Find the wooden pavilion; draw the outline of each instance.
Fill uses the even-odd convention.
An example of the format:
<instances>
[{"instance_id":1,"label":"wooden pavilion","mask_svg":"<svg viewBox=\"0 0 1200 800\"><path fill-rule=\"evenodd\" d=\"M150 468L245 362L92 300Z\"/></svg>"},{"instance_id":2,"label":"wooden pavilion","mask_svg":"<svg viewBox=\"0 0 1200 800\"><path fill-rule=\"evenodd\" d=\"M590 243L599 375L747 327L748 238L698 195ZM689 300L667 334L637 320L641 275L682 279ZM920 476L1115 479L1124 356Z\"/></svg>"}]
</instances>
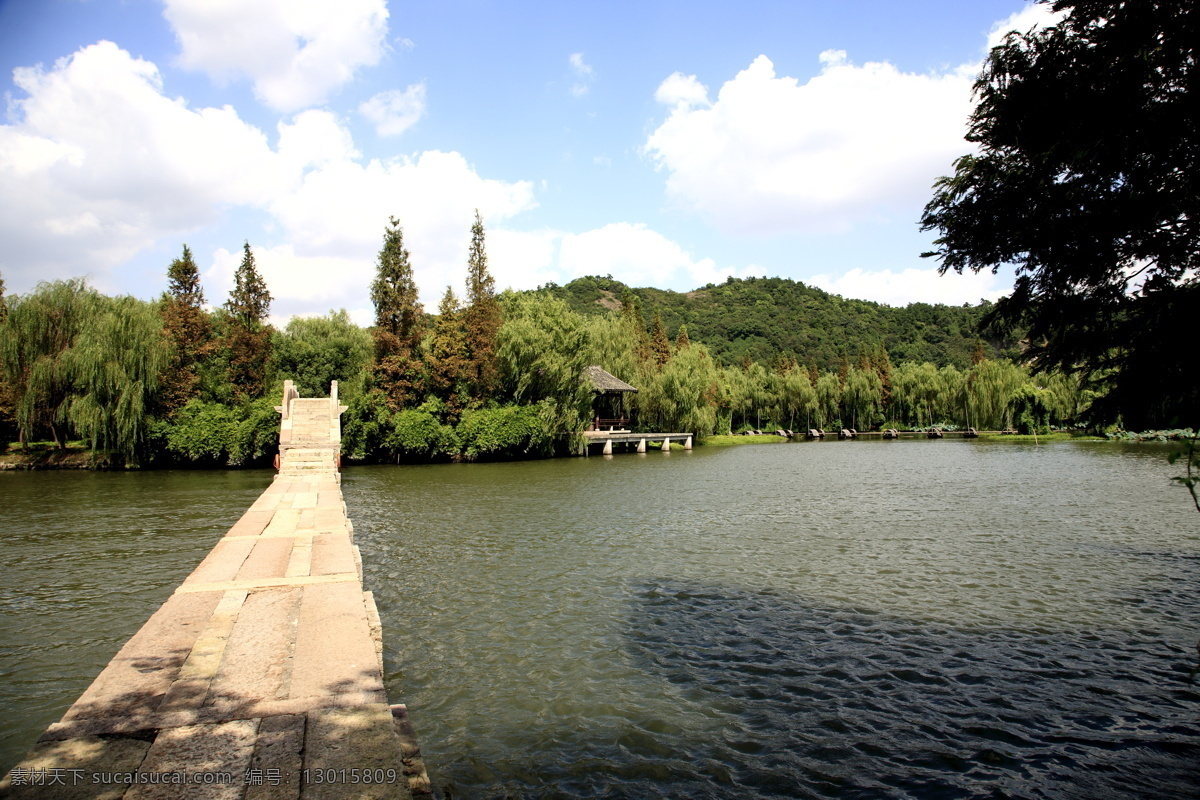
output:
<instances>
[{"instance_id":1,"label":"wooden pavilion","mask_svg":"<svg viewBox=\"0 0 1200 800\"><path fill-rule=\"evenodd\" d=\"M627 393L636 393L638 389L616 377L596 364L585 368L585 376L590 382L594 391L593 408L593 419L588 431L610 431L627 430L630 420L624 416L624 398Z\"/></svg>"}]
</instances>

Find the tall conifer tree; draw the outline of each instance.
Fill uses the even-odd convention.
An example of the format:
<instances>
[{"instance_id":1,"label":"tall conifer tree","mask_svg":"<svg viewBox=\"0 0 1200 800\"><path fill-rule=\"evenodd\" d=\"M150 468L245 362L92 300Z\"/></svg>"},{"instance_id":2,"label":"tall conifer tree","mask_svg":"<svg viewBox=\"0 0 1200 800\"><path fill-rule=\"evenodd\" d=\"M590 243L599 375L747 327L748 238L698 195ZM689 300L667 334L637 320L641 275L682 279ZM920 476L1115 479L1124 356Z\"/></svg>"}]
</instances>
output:
<instances>
[{"instance_id":1,"label":"tall conifer tree","mask_svg":"<svg viewBox=\"0 0 1200 800\"><path fill-rule=\"evenodd\" d=\"M483 401L492 395L498 383L498 371L495 358L496 340L502 321L502 312L495 293L494 280L488 270L484 229L481 217L477 209L471 231L471 241L468 258L467 305L463 316L467 358L466 371L472 400Z\"/></svg>"},{"instance_id":2,"label":"tall conifer tree","mask_svg":"<svg viewBox=\"0 0 1200 800\"><path fill-rule=\"evenodd\" d=\"M254 398L261 396L265 388L266 368L270 353L270 330L265 324L272 298L257 269L250 245L246 242L244 246L244 257L235 274L235 285L225 306L230 315L230 326L226 341L230 362L230 380L239 397Z\"/></svg>"},{"instance_id":3,"label":"tall conifer tree","mask_svg":"<svg viewBox=\"0 0 1200 800\"><path fill-rule=\"evenodd\" d=\"M160 308L165 334L175 349L162 393L162 403L168 413L172 413L198 394L199 372L202 361L212 352L211 327L203 306L205 300L198 271L190 250L185 243L181 257L173 260L168 269L168 290L163 296Z\"/></svg>"},{"instance_id":4,"label":"tall conifer tree","mask_svg":"<svg viewBox=\"0 0 1200 800\"><path fill-rule=\"evenodd\" d=\"M387 403L394 411L404 408L412 398L418 395L421 381L421 367L417 352L420 343L423 309L417 299L418 295L408 251L404 247L403 230L396 218L389 216L389 224L385 229L384 240L377 261L377 273L371 287L371 296L375 309L375 327L373 333L375 352L374 376L377 388L384 393Z\"/></svg>"},{"instance_id":5,"label":"tall conifer tree","mask_svg":"<svg viewBox=\"0 0 1200 800\"><path fill-rule=\"evenodd\" d=\"M446 403L447 410L452 417L457 417L463 409L463 380L466 367L466 345L462 322L462 309L451 287L447 286L438 310L438 318L435 324L430 349L429 381L432 392Z\"/></svg>"}]
</instances>

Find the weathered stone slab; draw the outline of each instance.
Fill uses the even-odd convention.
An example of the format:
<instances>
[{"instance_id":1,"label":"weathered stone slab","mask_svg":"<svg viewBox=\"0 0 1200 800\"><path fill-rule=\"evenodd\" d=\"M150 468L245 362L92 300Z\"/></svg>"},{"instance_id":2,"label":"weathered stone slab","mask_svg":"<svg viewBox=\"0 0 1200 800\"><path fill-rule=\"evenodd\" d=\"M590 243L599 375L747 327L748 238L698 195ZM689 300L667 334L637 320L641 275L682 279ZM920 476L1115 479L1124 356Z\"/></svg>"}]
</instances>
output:
<instances>
[{"instance_id":1,"label":"weathered stone slab","mask_svg":"<svg viewBox=\"0 0 1200 800\"><path fill-rule=\"evenodd\" d=\"M301 776L306 718L302 715L285 715L263 718L260 724L255 749L247 775L247 784L244 800L292 800L299 797L301 790Z\"/></svg>"},{"instance_id":2,"label":"weathered stone slab","mask_svg":"<svg viewBox=\"0 0 1200 800\"><path fill-rule=\"evenodd\" d=\"M64 715L65 720L91 716L100 717L145 714L156 710L190 654L193 646L206 627L222 596L218 593L177 593L167 600L146 623L125 645Z\"/></svg>"},{"instance_id":3,"label":"weathered stone slab","mask_svg":"<svg viewBox=\"0 0 1200 800\"><path fill-rule=\"evenodd\" d=\"M267 534L254 543L253 549L236 575L235 580L256 580L282 576L286 574L293 546L293 539L288 537L274 536Z\"/></svg>"},{"instance_id":4,"label":"weathered stone slab","mask_svg":"<svg viewBox=\"0 0 1200 800\"><path fill-rule=\"evenodd\" d=\"M402 800L408 797L407 780L403 774L399 741L393 726L391 711L387 704L379 703L355 708L318 710L308 713L304 766L309 778L303 792L305 800L342 800L349 797L358 800ZM339 776L344 775L365 776L366 781L355 784L339 781L317 783L314 778L318 776Z\"/></svg>"},{"instance_id":5,"label":"weathered stone slab","mask_svg":"<svg viewBox=\"0 0 1200 800\"><path fill-rule=\"evenodd\" d=\"M194 708L202 706L222 661L228 640L243 605L248 596L247 591L233 590L225 593L200 637L196 641L188 658L180 670L176 680L171 686L159 708L163 712Z\"/></svg>"},{"instance_id":6,"label":"weathered stone slab","mask_svg":"<svg viewBox=\"0 0 1200 800\"><path fill-rule=\"evenodd\" d=\"M243 538L233 538L226 536L218 542L192 574L185 579L185 583L201 583L233 580L253 549L257 536L247 536Z\"/></svg>"},{"instance_id":7,"label":"weathered stone slab","mask_svg":"<svg viewBox=\"0 0 1200 800\"><path fill-rule=\"evenodd\" d=\"M344 532L317 534L312 541L312 560L311 575L323 575L356 572L356 566L352 550L353 546L348 533Z\"/></svg>"},{"instance_id":8,"label":"weathered stone slab","mask_svg":"<svg viewBox=\"0 0 1200 800\"><path fill-rule=\"evenodd\" d=\"M60 800L115 800L124 794L128 783L113 783L110 778L127 775L138 770L151 746L150 738L84 736L64 741L41 742L0 781L0 797L16 800L45 800L50 797Z\"/></svg>"},{"instance_id":9,"label":"weathered stone slab","mask_svg":"<svg viewBox=\"0 0 1200 800\"><path fill-rule=\"evenodd\" d=\"M209 689L207 705L235 705L252 701L285 699L291 673L295 630L301 592L297 587L277 590L257 592L249 595L229 635L222 661Z\"/></svg>"},{"instance_id":10,"label":"weathered stone slab","mask_svg":"<svg viewBox=\"0 0 1200 800\"><path fill-rule=\"evenodd\" d=\"M383 701L382 681L370 632L360 583L355 582L306 586L300 606L290 698L323 697L338 694L361 694L378 702Z\"/></svg>"},{"instance_id":11,"label":"weathered stone slab","mask_svg":"<svg viewBox=\"0 0 1200 800\"><path fill-rule=\"evenodd\" d=\"M196 725L164 730L157 736L138 772L139 782L129 788L124 800L239 800L245 788L245 773L254 750L259 720L253 719L206 725ZM164 782L150 783L154 775Z\"/></svg>"}]
</instances>

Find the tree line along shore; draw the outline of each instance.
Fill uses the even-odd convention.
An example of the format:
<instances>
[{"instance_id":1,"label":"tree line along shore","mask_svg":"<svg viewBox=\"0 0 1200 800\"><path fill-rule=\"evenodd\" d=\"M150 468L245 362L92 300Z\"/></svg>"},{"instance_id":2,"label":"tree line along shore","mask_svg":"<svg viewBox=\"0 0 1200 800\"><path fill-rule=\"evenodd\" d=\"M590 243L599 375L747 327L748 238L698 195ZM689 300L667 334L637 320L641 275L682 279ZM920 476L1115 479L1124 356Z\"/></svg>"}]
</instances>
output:
<instances>
[{"instance_id":1,"label":"tree line along shore","mask_svg":"<svg viewBox=\"0 0 1200 800\"><path fill-rule=\"evenodd\" d=\"M15 452L66 448L68 440L82 440L96 466L234 466L265 463L277 449L279 386L290 378L303 396L323 396L336 379L345 404L343 454L355 461L412 461L536 457L577 450L579 435L593 419L593 389L583 375L593 363L640 389L618 409L639 431L689 430L701 438L753 429L969 427L1037 432L1081 424L1096 393L1077 374L1037 374L1008 357L1020 351L1015 338L986 340L975 331L984 307L911 306L901 309L839 298L782 278L732 280L685 295L653 289L634 290L608 278L591 277L534 291L497 293L488 269L483 222L478 214L472 226L464 299L447 287L434 315L421 306L401 225L393 218L386 227L371 289L376 324L361 329L343 309L318 317L294 318L280 331L267 323L272 298L247 243L228 300L210 309L189 248L167 267L168 290L155 301L103 296L80 279L42 283L26 295L0 295L0 437ZM911 352L929 353L931 360L904 359ZM39 462L50 465L64 461L43 455Z\"/></svg>"}]
</instances>

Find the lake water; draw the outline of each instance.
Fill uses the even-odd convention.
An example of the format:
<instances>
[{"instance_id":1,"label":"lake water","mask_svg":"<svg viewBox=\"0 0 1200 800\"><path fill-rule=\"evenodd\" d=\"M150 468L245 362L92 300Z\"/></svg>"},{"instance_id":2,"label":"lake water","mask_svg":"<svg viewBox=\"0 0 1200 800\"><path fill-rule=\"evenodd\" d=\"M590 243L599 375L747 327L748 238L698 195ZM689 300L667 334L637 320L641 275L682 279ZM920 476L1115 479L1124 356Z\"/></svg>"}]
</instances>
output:
<instances>
[{"instance_id":1,"label":"lake water","mask_svg":"<svg viewBox=\"0 0 1200 800\"><path fill-rule=\"evenodd\" d=\"M1096 443L1024 443L944 441L798 443L503 464L349 468L342 485L384 625L389 696L408 705L435 785L460 798L527 797L1048 797L1194 797L1200 784L1200 686L1187 683L1200 637L1200 520L1159 447ZM0 744L6 768L69 703L269 482L269 472L0 475L5 540L0 585Z\"/></svg>"}]
</instances>

